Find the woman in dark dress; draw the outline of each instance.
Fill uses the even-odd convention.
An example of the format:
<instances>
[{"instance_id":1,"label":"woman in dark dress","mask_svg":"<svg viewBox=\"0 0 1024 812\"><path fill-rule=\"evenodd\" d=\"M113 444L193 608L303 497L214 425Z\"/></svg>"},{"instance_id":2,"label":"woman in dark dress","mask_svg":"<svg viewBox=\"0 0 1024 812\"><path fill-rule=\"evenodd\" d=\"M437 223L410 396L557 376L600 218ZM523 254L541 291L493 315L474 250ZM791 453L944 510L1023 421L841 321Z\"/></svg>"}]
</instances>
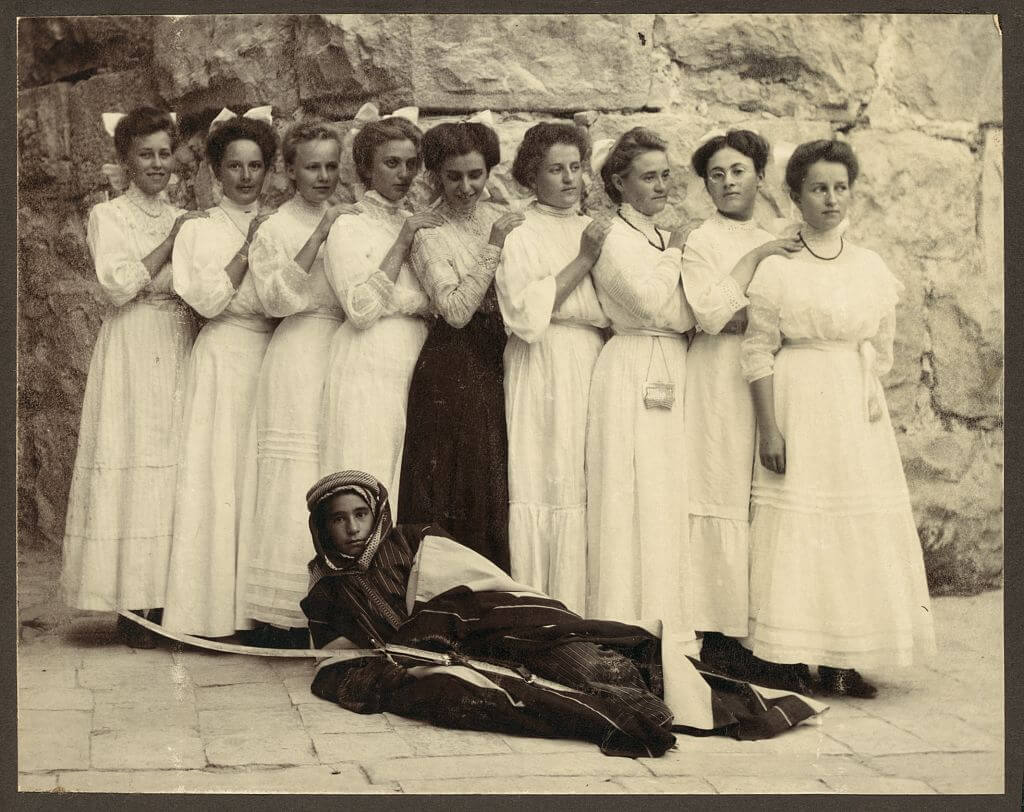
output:
<instances>
[{"instance_id":1,"label":"woman in dark dress","mask_svg":"<svg viewBox=\"0 0 1024 812\"><path fill-rule=\"evenodd\" d=\"M498 135L484 124L467 122L439 124L425 134L422 147L425 166L443 195L435 209L444 224L416 233L411 258L412 266L438 317L433 323L418 360L410 388L398 510L403 522L433 522L445 528L462 542L508 572L509 566L508 532L507 444L504 405L502 353L507 340L492 284L506 235L523 221L523 216L482 200L489 172L500 160Z\"/></svg>"}]
</instances>

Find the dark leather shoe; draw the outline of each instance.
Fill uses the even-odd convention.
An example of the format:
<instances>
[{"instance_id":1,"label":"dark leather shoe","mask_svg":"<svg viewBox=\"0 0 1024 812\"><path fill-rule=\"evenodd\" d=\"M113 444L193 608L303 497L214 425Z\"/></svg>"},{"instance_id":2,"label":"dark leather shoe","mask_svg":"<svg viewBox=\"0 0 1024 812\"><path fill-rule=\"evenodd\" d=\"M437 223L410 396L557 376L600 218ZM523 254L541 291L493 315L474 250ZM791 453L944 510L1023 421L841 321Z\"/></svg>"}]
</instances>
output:
<instances>
[{"instance_id":1,"label":"dark leather shoe","mask_svg":"<svg viewBox=\"0 0 1024 812\"><path fill-rule=\"evenodd\" d=\"M156 647L156 635L149 630L135 623L131 620L119 614L117 618L117 631L122 642L131 648L138 649L151 649Z\"/></svg>"},{"instance_id":2,"label":"dark leather shoe","mask_svg":"<svg viewBox=\"0 0 1024 812\"><path fill-rule=\"evenodd\" d=\"M877 693L877 688L868 682L854 669L838 669L820 665L819 670L820 683L822 690L829 694L868 699L875 697Z\"/></svg>"},{"instance_id":3,"label":"dark leather shoe","mask_svg":"<svg viewBox=\"0 0 1024 812\"><path fill-rule=\"evenodd\" d=\"M807 665L801 663L793 664L781 664L765 661L751 655L752 666L748 681L756 685L801 694L805 696L813 696L819 691Z\"/></svg>"}]
</instances>

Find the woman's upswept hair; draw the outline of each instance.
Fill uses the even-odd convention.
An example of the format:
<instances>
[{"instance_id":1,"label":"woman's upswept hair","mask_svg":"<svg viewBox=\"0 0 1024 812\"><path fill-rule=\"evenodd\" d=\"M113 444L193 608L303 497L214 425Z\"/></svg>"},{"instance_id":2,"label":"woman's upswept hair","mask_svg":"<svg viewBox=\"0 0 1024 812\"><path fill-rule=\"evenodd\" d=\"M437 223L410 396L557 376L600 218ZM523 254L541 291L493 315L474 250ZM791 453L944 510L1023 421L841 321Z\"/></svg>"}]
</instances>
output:
<instances>
[{"instance_id":1,"label":"woman's upswept hair","mask_svg":"<svg viewBox=\"0 0 1024 812\"><path fill-rule=\"evenodd\" d=\"M410 140L414 145L418 154L421 153L422 131L413 123L399 116L391 116L364 125L354 138L352 146L352 158L359 178L365 185L370 185L374 155L377 148L390 141Z\"/></svg>"},{"instance_id":2,"label":"woman's upswept hair","mask_svg":"<svg viewBox=\"0 0 1024 812\"><path fill-rule=\"evenodd\" d=\"M572 124L541 122L527 130L519 147L512 168L512 176L521 185L529 189L536 176L539 167L549 149L556 144L562 144L578 147L581 161L586 161L590 152L590 140L585 130Z\"/></svg>"},{"instance_id":3,"label":"woman's upswept hair","mask_svg":"<svg viewBox=\"0 0 1024 812\"><path fill-rule=\"evenodd\" d=\"M821 161L843 164L847 168L849 183L853 185L859 174L859 164L851 146L844 141L832 140L816 140L801 144L793 152L787 164L785 174L785 182L792 196L798 196L811 164Z\"/></svg>"},{"instance_id":4,"label":"woman's upswept hair","mask_svg":"<svg viewBox=\"0 0 1024 812\"><path fill-rule=\"evenodd\" d=\"M272 167L278 149L278 137L273 127L265 121L240 117L236 117L216 126L208 136L206 143L206 157L214 171L218 172L229 144L238 140L250 140L256 143L260 150L265 166L268 170Z\"/></svg>"},{"instance_id":5,"label":"woman's upswept hair","mask_svg":"<svg viewBox=\"0 0 1024 812\"><path fill-rule=\"evenodd\" d=\"M120 119L115 128L114 137L115 148L119 157L123 161L128 159L135 138L144 137L160 131L167 132L171 142L172 150L176 148L178 143L178 131L174 121L168 113L151 106L142 106L134 109Z\"/></svg>"},{"instance_id":6,"label":"woman's upswept hair","mask_svg":"<svg viewBox=\"0 0 1024 812\"><path fill-rule=\"evenodd\" d=\"M642 154L652 151L667 152L667 143L653 131L644 127L635 127L625 133L617 140L600 171L600 175L607 195L615 203L622 203L621 193L614 185L612 179L615 174L621 176L627 173L634 159Z\"/></svg>"},{"instance_id":7,"label":"woman's upswept hair","mask_svg":"<svg viewBox=\"0 0 1024 812\"><path fill-rule=\"evenodd\" d=\"M440 123L425 133L422 140L422 150L424 166L427 170L434 172L439 171L444 162L450 158L462 156L477 151L482 157L488 172L500 162L500 147L498 135L489 127L479 122Z\"/></svg>"},{"instance_id":8,"label":"woman's upswept hair","mask_svg":"<svg viewBox=\"0 0 1024 812\"><path fill-rule=\"evenodd\" d=\"M341 139L336 129L321 121L310 120L297 123L288 129L282 141L282 156L287 165L292 165L295 159L298 146L303 143L318 140L332 140L338 143L341 149Z\"/></svg>"},{"instance_id":9,"label":"woman's upswept hair","mask_svg":"<svg viewBox=\"0 0 1024 812\"><path fill-rule=\"evenodd\" d=\"M749 130L729 130L726 134L713 137L699 147L693 154L691 158L691 164L696 174L702 179L707 180L707 165L713 155L723 148L729 147L745 155L751 159L757 174L761 175L765 170L770 153L770 145L763 137Z\"/></svg>"}]
</instances>

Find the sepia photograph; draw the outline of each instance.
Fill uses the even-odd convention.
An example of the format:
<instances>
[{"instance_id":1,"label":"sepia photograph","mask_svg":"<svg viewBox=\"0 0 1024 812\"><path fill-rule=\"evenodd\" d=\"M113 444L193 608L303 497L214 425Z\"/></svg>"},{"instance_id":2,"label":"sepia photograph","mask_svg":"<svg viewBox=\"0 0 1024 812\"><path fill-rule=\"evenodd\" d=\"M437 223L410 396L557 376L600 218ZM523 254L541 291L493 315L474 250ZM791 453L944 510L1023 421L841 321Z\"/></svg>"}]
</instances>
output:
<instances>
[{"instance_id":1,"label":"sepia photograph","mask_svg":"<svg viewBox=\"0 0 1024 812\"><path fill-rule=\"evenodd\" d=\"M371 13L22 16L16 19L17 157L17 783L18 793L414 795L760 795L1021 796L1019 766L1004 765L1004 486L1004 47L999 15L978 13Z\"/></svg>"}]
</instances>

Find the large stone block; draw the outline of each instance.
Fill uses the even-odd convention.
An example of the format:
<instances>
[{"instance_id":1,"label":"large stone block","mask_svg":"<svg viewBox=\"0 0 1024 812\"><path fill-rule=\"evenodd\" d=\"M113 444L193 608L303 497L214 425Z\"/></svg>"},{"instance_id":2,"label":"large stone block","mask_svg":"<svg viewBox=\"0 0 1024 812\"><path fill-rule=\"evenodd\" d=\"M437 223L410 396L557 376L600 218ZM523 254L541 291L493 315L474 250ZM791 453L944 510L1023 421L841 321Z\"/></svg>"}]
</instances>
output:
<instances>
[{"instance_id":1,"label":"large stone block","mask_svg":"<svg viewBox=\"0 0 1024 812\"><path fill-rule=\"evenodd\" d=\"M61 82L24 90L19 93L17 119L19 168L18 179L21 190L67 188L73 186L76 170L71 161L71 138L69 106L69 84Z\"/></svg>"},{"instance_id":2,"label":"large stone block","mask_svg":"<svg viewBox=\"0 0 1024 812\"><path fill-rule=\"evenodd\" d=\"M1002 121L1002 56L1001 37L994 15L940 14L893 15L884 28L882 52L878 61L879 86L866 111L873 125L889 128L903 127L928 120L943 122L961 121L998 123Z\"/></svg>"},{"instance_id":3,"label":"large stone block","mask_svg":"<svg viewBox=\"0 0 1024 812\"><path fill-rule=\"evenodd\" d=\"M194 15L196 16L154 18L153 37L161 46L154 49L152 63L159 92L175 108L198 110L208 106L220 107L231 104L272 104L279 115L290 115L298 105L297 83L292 59L294 43L293 31L294 19L289 15Z\"/></svg>"},{"instance_id":4,"label":"large stone block","mask_svg":"<svg viewBox=\"0 0 1024 812\"><path fill-rule=\"evenodd\" d=\"M986 419L987 423L1002 422L1002 404L1003 356L1001 348L992 346L985 341L979 324L951 297L943 296L932 301L927 310L927 319L932 342L932 359L935 375L933 391L934 404L942 412L956 417L968 419Z\"/></svg>"},{"instance_id":5,"label":"large stone block","mask_svg":"<svg viewBox=\"0 0 1024 812\"><path fill-rule=\"evenodd\" d=\"M779 116L854 120L861 104L868 100L875 83L874 65L879 50L881 18L877 15L834 15L666 14L657 16L654 28L654 45L665 49L673 63L679 66L678 83L672 101L693 109L702 103L706 107L752 112L765 110Z\"/></svg>"},{"instance_id":6,"label":"large stone block","mask_svg":"<svg viewBox=\"0 0 1024 812\"><path fill-rule=\"evenodd\" d=\"M81 196L110 189L109 183L100 168L106 163L116 163L117 157L113 139L104 128L102 118L104 112L127 112L141 105L152 105L159 108L165 107L155 89L150 72L141 68L124 72L102 74L73 85L70 91L70 129L75 158L75 186L67 191L68 195Z\"/></svg>"},{"instance_id":7,"label":"large stone block","mask_svg":"<svg viewBox=\"0 0 1024 812\"><path fill-rule=\"evenodd\" d=\"M303 103L341 115L354 110L362 100L377 99L384 108L414 103L424 109L466 111L489 107L507 110L570 111L586 107L609 109L644 107L650 88L653 16L649 15L320 15L299 20L297 34L297 74Z\"/></svg>"},{"instance_id":8,"label":"large stone block","mask_svg":"<svg viewBox=\"0 0 1024 812\"><path fill-rule=\"evenodd\" d=\"M145 64L152 48L152 18L125 15L121 16L27 17L18 20L18 81L21 88L47 84L62 80L74 81L95 72L120 71Z\"/></svg>"}]
</instances>

